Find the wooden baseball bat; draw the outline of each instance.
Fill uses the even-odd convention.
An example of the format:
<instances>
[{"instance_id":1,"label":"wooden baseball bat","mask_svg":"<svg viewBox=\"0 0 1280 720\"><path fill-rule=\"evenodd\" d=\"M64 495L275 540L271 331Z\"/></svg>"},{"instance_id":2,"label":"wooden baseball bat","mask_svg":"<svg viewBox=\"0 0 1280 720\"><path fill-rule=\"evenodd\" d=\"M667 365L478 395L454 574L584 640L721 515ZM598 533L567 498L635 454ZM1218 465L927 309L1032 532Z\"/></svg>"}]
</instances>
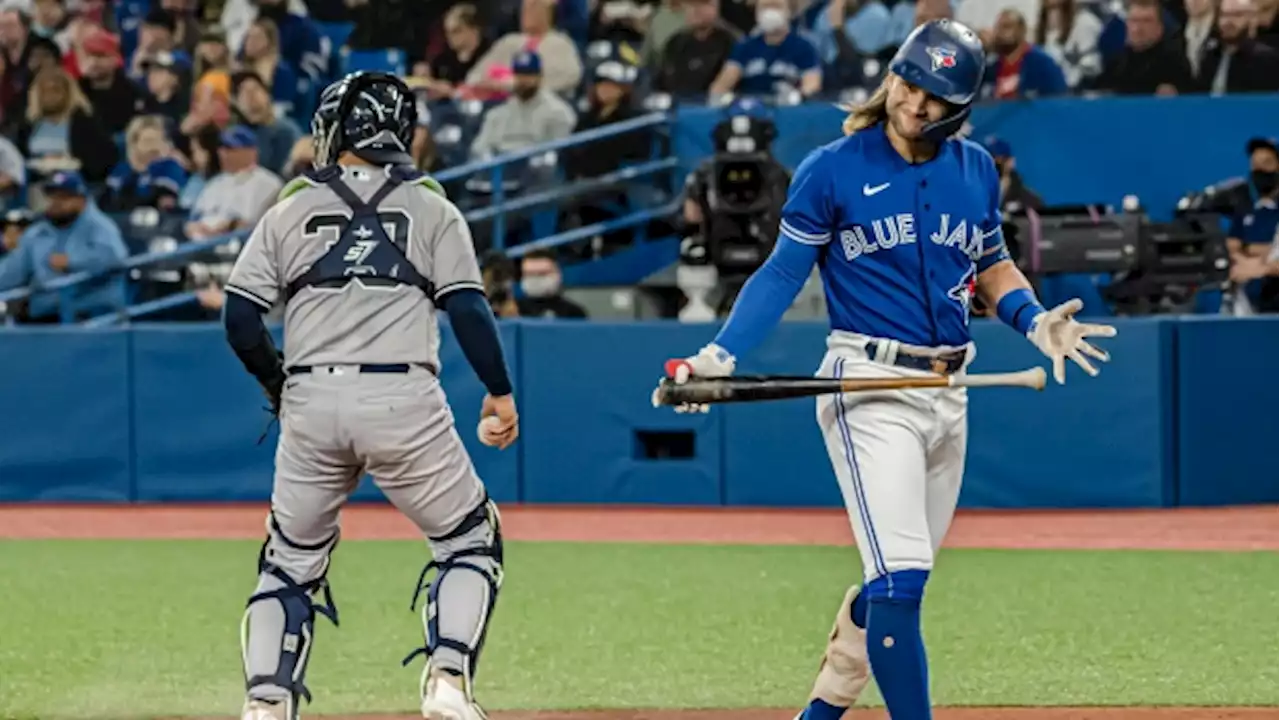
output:
<instances>
[{"instance_id":1,"label":"wooden baseball bat","mask_svg":"<svg viewBox=\"0 0 1280 720\"><path fill-rule=\"evenodd\" d=\"M694 378L683 384L677 384L669 378L663 380L654 396L655 405L708 404L761 401L808 397L827 394L880 390L963 387L1024 387L1042 391L1046 383L1046 372L1037 367L1017 372L939 376L834 379L830 378L779 376L735 376L719 378Z\"/></svg>"}]
</instances>

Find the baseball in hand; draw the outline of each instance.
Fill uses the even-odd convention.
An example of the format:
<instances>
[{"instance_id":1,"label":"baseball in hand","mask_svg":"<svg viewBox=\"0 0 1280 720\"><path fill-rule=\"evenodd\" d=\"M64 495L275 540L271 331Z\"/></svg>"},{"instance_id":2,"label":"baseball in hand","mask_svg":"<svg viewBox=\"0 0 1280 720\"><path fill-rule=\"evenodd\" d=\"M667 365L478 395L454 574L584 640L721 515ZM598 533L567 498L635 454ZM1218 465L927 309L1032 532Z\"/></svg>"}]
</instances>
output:
<instances>
[{"instance_id":1,"label":"baseball in hand","mask_svg":"<svg viewBox=\"0 0 1280 720\"><path fill-rule=\"evenodd\" d=\"M477 435L480 442L487 446L494 446L498 444L495 435L500 430L501 422L497 416L488 416L481 419L477 427Z\"/></svg>"}]
</instances>

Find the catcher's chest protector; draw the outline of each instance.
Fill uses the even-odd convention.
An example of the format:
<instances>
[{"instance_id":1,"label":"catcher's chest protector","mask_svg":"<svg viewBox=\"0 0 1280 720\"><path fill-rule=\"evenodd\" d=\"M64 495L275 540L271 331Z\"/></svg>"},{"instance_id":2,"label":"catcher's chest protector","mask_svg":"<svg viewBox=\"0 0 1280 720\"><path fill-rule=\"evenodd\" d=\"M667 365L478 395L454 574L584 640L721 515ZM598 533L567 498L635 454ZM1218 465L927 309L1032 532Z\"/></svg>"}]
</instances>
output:
<instances>
[{"instance_id":1,"label":"catcher's chest protector","mask_svg":"<svg viewBox=\"0 0 1280 720\"><path fill-rule=\"evenodd\" d=\"M417 270L406 256L408 237L390 237L386 228L398 226L395 221L401 214L389 214L385 219L378 209L381 202L404 181L396 172L388 173L388 180L365 202L342 181L342 168L331 165L312 176L331 190L352 209L351 219L324 214L311 215L305 221L308 226L316 223L339 224L340 236L308 270L287 285L286 299L290 299L303 288L309 286L340 289L353 280L369 287L405 284L420 288L429 298L434 296L433 283ZM312 233L318 228L306 227L303 232Z\"/></svg>"}]
</instances>

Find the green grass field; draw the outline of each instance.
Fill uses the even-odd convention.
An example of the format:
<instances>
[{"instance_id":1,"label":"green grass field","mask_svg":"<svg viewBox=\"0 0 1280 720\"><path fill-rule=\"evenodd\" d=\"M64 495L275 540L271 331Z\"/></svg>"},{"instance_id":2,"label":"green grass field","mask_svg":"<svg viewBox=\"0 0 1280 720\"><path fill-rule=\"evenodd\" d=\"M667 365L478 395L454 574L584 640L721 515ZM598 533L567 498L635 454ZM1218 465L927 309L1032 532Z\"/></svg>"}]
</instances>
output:
<instances>
[{"instance_id":1,"label":"green grass field","mask_svg":"<svg viewBox=\"0 0 1280 720\"><path fill-rule=\"evenodd\" d=\"M679 546L604 544L508 543L507 576L481 668L479 697L490 709L612 707L796 707L804 699L837 603L858 567L853 550L821 547ZM1277 700L1277 553L1241 553L946 550L927 592L926 623L937 704L944 705L1275 705ZM0 717L234 714L241 699L238 630L243 603L256 581L257 542L223 541L0 541ZM319 623L309 682L317 698L311 712L413 711L419 663L407 670L398 663L420 640L420 622L407 606L427 549L419 542L347 541L337 549L331 579L343 627Z\"/></svg>"}]
</instances>

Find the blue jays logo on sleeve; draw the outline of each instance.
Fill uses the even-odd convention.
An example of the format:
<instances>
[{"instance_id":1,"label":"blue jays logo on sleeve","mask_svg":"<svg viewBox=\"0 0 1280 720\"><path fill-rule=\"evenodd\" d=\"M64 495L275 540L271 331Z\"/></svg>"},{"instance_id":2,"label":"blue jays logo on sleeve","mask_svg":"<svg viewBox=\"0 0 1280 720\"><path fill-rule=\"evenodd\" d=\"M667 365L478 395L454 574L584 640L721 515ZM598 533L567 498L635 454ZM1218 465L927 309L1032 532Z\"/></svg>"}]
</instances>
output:
<instances>
[{"instance_id":1,"label":"blue jays logo on sleeve","mask_svg":"<svg viewBox=\"0 0 1280 720\"><path fill-rule=\"evenodd\" d=\"M937 71L944 68L951 68L955 67L957 63L955 50L943 47L928 47L926 51L931 60L931 66L933 71Z\"/></svg>"}]
</instances>

